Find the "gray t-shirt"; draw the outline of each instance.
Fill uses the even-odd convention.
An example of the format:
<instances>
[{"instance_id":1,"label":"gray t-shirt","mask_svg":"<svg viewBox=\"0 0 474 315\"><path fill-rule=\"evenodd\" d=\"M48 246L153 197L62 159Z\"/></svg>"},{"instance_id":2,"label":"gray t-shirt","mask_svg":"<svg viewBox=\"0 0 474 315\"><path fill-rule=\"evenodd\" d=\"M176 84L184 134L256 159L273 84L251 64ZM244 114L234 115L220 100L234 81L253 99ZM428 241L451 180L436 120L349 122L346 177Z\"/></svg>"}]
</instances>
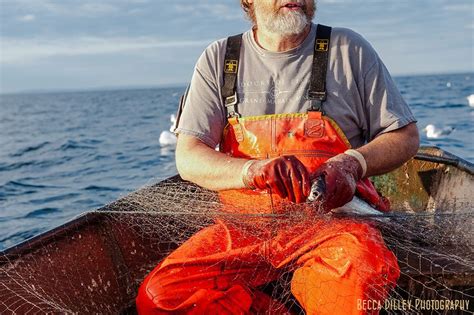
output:
<instances>
[{"instance_id":1,"label":"gray t-shirt","mask_svg":"<svg viewBox=\"0 0 474 315\"><path fill-rule=\"evenodd\" d=\"M348 29L333 27L330 45L330 53L326 85L328 95L323 107L327 115L336 121L354 148L359 147L382 133L395 130L416 121L408 106L401 96L385 66L369 43L358 34ZM247 116L282 113L306 112L310 104L306 97L311 71L316 30L316 25L312 24L310 33L300 46L285 52L271 52L263 49L256 43L252 30L247 31L243 36L238 76L237 91L239 99L238 112L243 116ZM176 132L195 136L211 147L216 147L221 140L222 132L227 122L221 91L223 83L223 66L227 39L223 39L213 43L203 52L196 65L181 118Z\"/></svg>"}]
</instances>

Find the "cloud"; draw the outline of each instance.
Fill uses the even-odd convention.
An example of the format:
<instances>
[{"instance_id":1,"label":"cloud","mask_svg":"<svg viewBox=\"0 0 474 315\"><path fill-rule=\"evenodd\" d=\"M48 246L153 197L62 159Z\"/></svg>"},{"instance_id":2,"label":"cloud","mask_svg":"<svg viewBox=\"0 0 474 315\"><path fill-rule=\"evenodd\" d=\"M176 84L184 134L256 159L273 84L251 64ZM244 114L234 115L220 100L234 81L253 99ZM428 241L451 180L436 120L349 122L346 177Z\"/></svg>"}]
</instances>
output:
<instances>
[{"instance_id":1,"label":"cloud","mask_svg":"<svg viewBox=\"0 0 474 315\"><path fill-rule=\"evenodd\" d=\"M443 9L447 11L466 12L472 12L474 8L474 5L472 4L449 4L444 6L443 5Z\"/></svg>"},{"instance_id":2,"label":"cloud","mask_svg":"<svg viewBox=\"0 0 474 315\"><path fill-rule=\"evenodd\" d=\"M31 22L35 20L36 19L35 15L31 14L27 14L27 15L22 16L18 18L19 21L26 22Z\"/></svg>"},{"instance_id":3,"label":"cloud","mask_svg":"<svg viewBox=\"0 0 474 315\"><path fill-rule=\"evenodd\" d=\"M80 38L46 39L24 39L4 38L0 39L3 45L1 63L4 64L22 64L31 62L39 59L48 58L56 56L70 56L87 55L114 54L124 52L138 51L147 49L166 48L172 48L196 46L205 46L213 40L187 40L165 41L152 37L139 37L135 38L123 37L111 38L89 37L82 37Z\"/></svg>"},{"instance_id":4,"label":"cloud","mask_svg":"<svg viewBox=\"0 0 474 315\"><path fill-rule=\"evenodd\" d=\"M181 14L190 14L194 16L202 16L209 15L213 16L217 18L228 20L238 20L242 19L242 11L239 6L235 5L231 5L219 3L193 3L191 4L179 4L173 5L176 11Z\"/></svg>"},{"instance_id":5,"label":"cloud","mask_svg":"<svg viewBox=\"0 0 474 315\"><path fill-rule=\"evenodd\" d=\"M103 3L85 3L78 7L79 11L86 15L92 14L95 15L99 15L113 13L119 12L119 8L117 6L109 4Z\"/></svg>"},{"instance_id":6,"label":"cloud","mask_svg":"<svg viewBox=\"0 0 474 315\"><path fill-rule=\"evenodd\" d=\"M57 15L62 16L101 16L113 13L120 12L120 4L123 4L123 1L117 4L113 1L104 1L100 2L87 0L71 2L73 1L62 1L40 0L16 0L15 6L20 9L26 9L30 11Z\"/></svg>"}]
</instances>

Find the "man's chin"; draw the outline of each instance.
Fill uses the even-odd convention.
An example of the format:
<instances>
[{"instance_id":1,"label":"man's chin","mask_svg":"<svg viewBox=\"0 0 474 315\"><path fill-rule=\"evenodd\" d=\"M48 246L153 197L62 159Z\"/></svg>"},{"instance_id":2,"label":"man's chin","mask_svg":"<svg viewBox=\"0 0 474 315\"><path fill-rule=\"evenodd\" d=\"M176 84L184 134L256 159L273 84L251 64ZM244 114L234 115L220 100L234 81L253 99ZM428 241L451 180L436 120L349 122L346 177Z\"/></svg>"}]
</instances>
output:
<instances>
[{"instance_id":1,"label":"man's chin","mask_svg":"<svg viewBox=\"0 0 474 315\"><path fill-rule=\"evenodd\" d=\"M282 21L278 23L273 24L273 27L268 28L270 32L284 36L288 36L300 34L304 31L309 24L310 22L307 20L301 20L301 21L289 23L290 22L284 22Z\"/></svg>"},{"instance_id":2,"label":"man's chin","mask_svg":"<svg viewBox=\"0 0 474 315\"><path fill-rule=\"evenodd\" d=\"M273 34L278 35L284 37L295 36L303 33L304 32L304 28L300 30L292 30L280 31L276 31L272 32Z\"/></svg>"}]
</instances>

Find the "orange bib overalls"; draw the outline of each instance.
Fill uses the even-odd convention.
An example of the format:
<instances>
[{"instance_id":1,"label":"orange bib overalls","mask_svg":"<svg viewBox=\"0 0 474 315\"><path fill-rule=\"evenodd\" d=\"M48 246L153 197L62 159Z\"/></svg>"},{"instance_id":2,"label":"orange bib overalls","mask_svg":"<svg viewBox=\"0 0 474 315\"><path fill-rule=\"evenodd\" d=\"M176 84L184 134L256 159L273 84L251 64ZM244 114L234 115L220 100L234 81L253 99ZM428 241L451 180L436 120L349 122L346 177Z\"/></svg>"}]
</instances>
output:
<instances>
[{"instance_id":1,"label":"orange bib overalls","mask_svg":"<svg viewBox=\"0 0 474 315\"><path fill-rule=\"evenodd\" d=\"M314 214L312 208L306 205L296 205L265 191L252 191L244 189L220 192L224 212L263 214L262 218L255 220L239 215L237 220L217 219L216 223L199 231L161 262L146 278L140 288L137 300L137 310L143 314L291 314L290 302L296 300L307 314L353 314L378 313L378 311L369 312L362 307L364 301L375 304L384 300L395 285L400 273L394 254L386 248L379 231L367 224L348 219L321 217ZM349 148L349 143L336 123L316 110L303 114L283 114L247 117L230 117L219 150L235 157L264 159L285 155L294 155L305 165L309 172L313 172L329 158L343 152ZM260 290L264 285L281 278L283 274L292 275L284 297L268 296ZM369 180L358 182L357 191L373 204L384 205Z\"/></svg>"}]
</instances>

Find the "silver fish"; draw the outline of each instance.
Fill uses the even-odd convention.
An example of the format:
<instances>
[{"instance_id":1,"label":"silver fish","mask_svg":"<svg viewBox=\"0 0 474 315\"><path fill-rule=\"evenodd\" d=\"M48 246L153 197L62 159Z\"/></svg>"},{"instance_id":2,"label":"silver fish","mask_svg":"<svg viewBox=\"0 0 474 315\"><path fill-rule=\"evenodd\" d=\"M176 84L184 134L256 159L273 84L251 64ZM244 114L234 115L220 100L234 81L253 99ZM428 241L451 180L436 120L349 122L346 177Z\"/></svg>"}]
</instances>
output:
<instances>
[{"instance_id":1,"label":"silver fish","mask_svg":"<svg viewBox=\"0 0 474 315\"><path fill-rule=\"evenodd\" d=\"M336 213L344 213L353 215L372 216L383 216L385 212L382 212L374 208L366 202L355 195L352 200L343 206L335 209L331 210L331 212Z\"/></svg>"},{"instance_id":2,"label":"silver fish","mask_svg":"<svg viewBox=\"0 0 474 315\"><path fill-rule=\"evenodd\" d=\"M370 216L383 216L384 213L376 209L363 200L356 196L354 196L352 200L343 206L335 209L331 210L332 213L341 213L353 215ZM326 190L326 186L325 181L323 175L314 180L312 185L310 194L307 198L308 202L317 202L322 200Z\"/></svg>"}]
</instances>

